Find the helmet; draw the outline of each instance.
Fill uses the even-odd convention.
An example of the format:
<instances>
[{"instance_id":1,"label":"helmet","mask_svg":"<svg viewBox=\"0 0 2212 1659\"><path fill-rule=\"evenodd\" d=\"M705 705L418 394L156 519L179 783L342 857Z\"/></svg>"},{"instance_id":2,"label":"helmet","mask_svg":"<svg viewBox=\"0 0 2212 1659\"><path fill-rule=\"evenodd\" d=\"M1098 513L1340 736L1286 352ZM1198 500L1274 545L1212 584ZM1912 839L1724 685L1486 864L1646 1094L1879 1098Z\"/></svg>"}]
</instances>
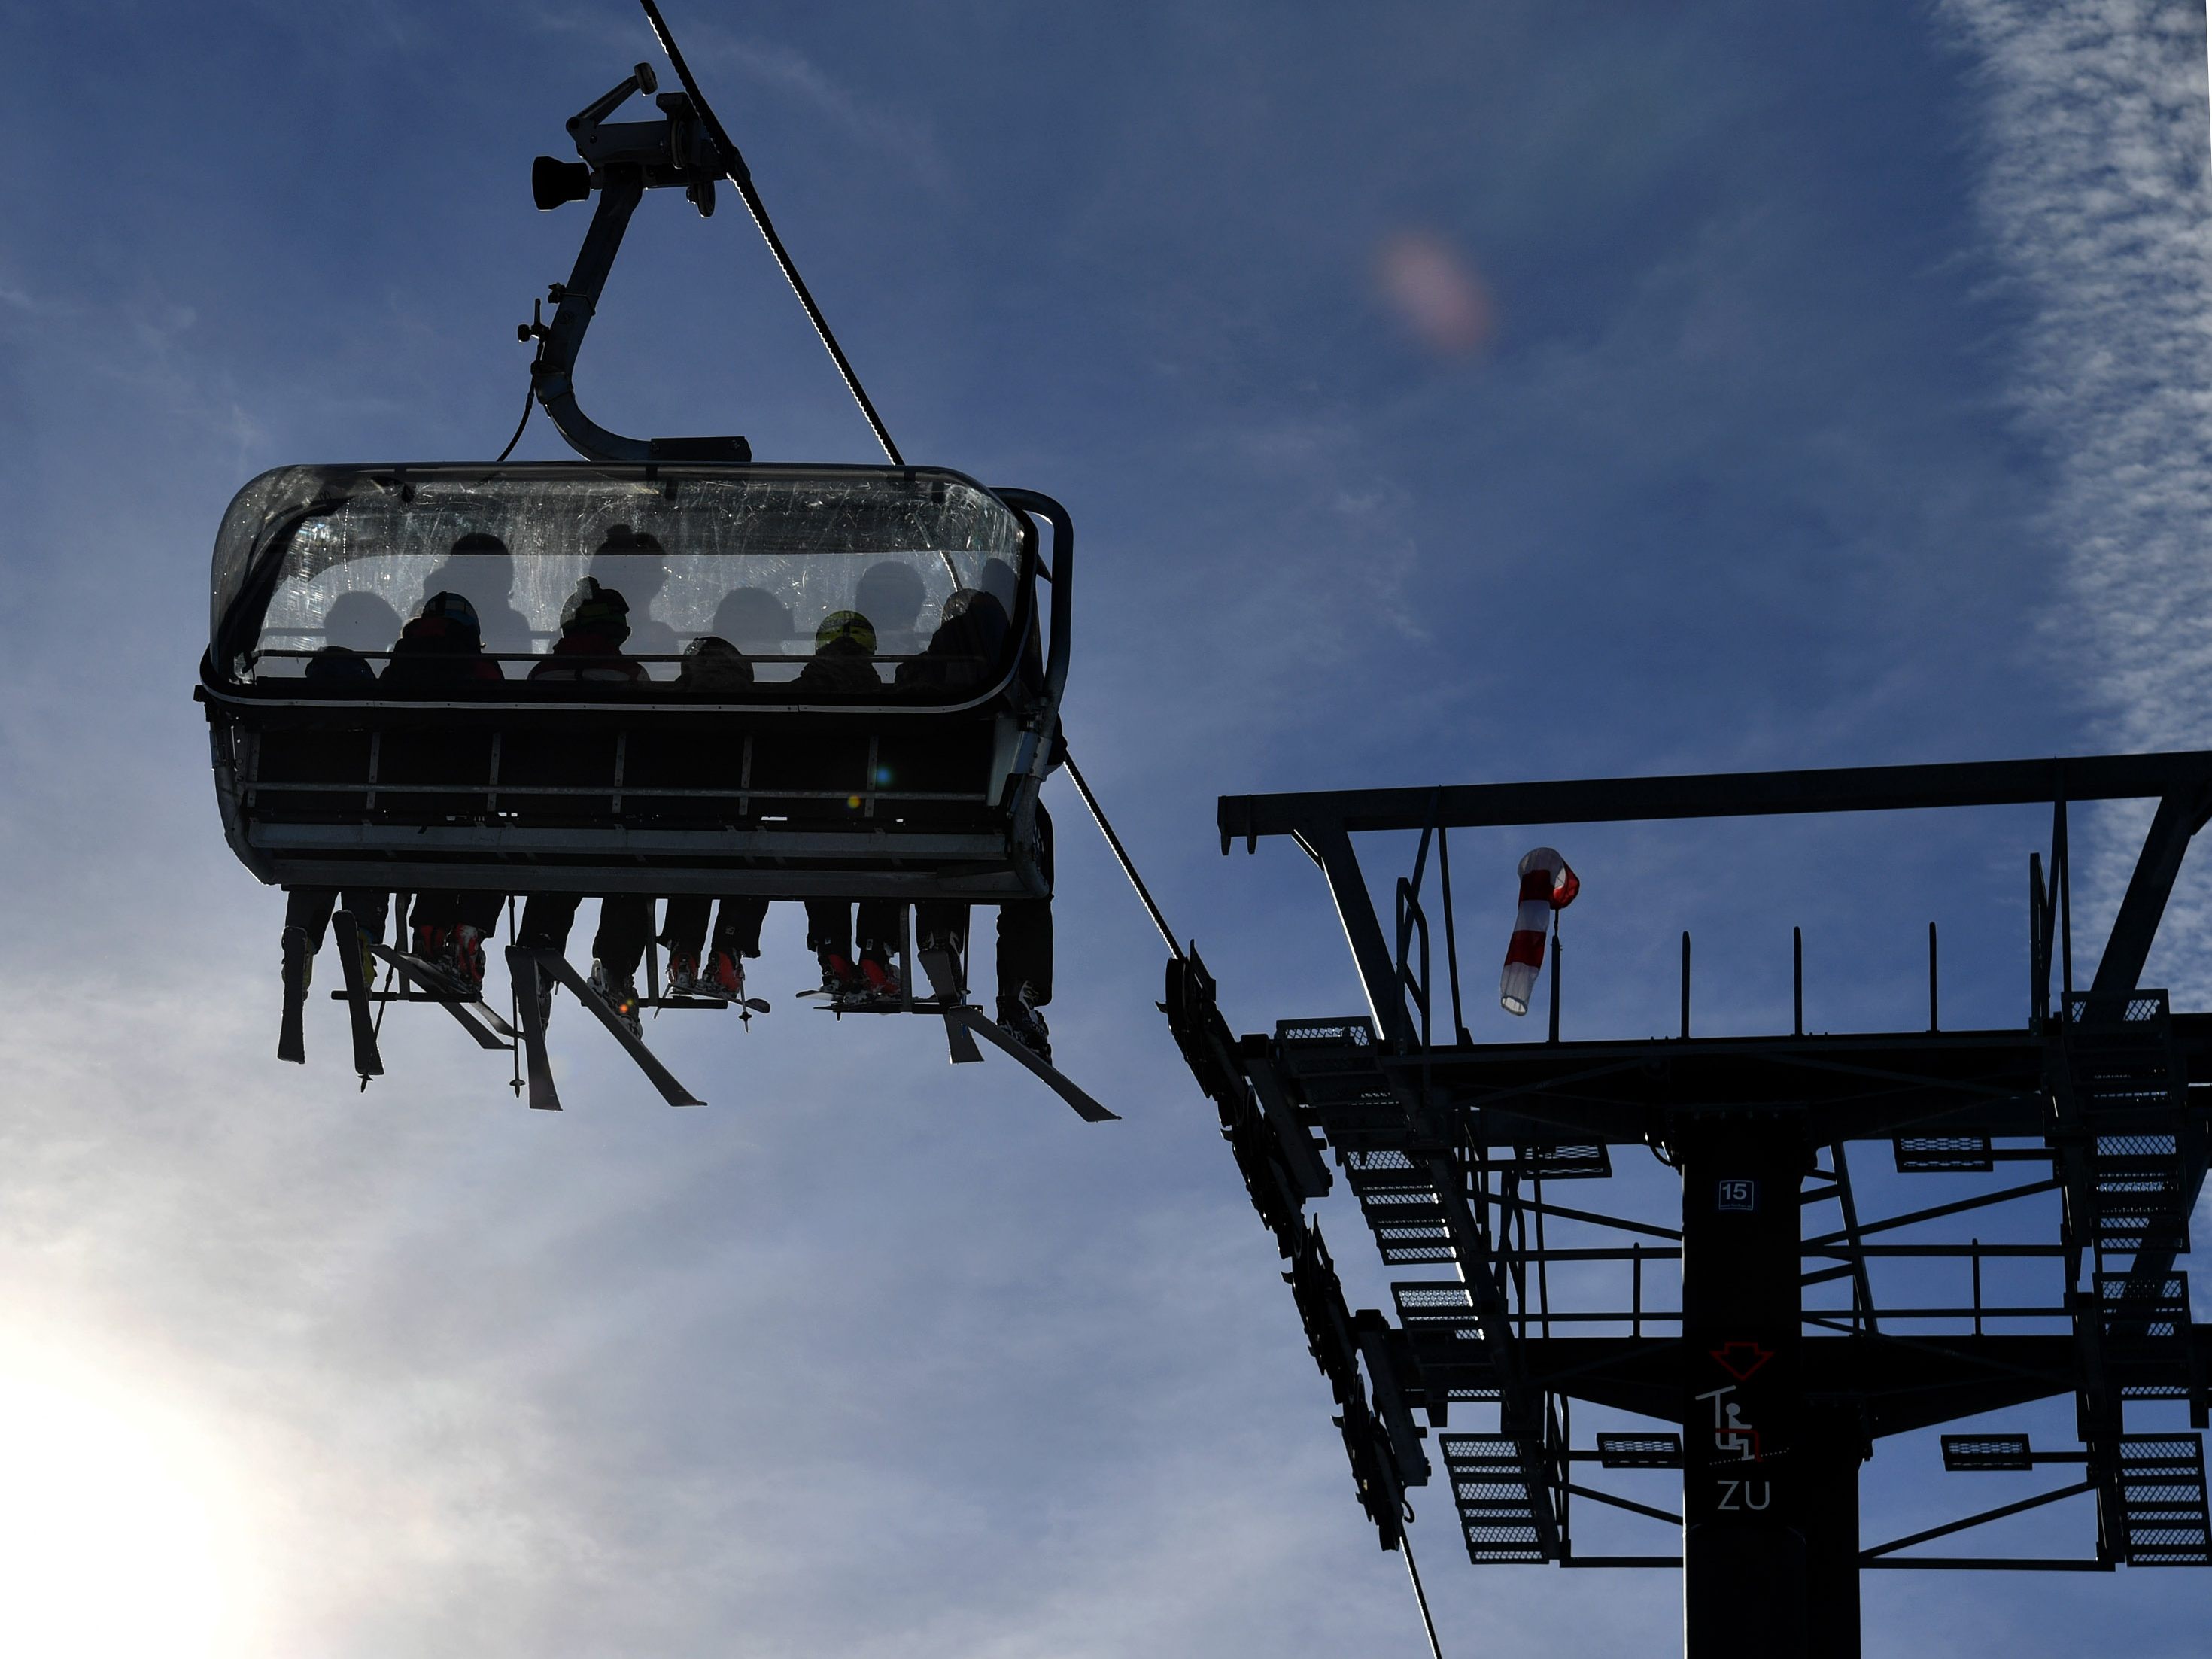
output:
<instances>
[{"instance_id":1,"label":"helmet","mask_svg":"<svg viewBox=\"0 0 2212 1659\"><path fill-rule=\"evenodd\" d=\"M677 683L679 690L725 691L754 684L753 667L734 644L712 635L696 636L686 645Z\"/></svg>"},{"instance_id":2,"label":"helmet","mask_svg":"<svg viewBox=\"0 0 2212 1659\"><path fill-rule=\"evenodd\" d=\"M441 591L426 599L419 614L422 618L441 618L452 631L462 633L474 638L481 635L480 623L473 605L465 596L449 591Z\"/></svg>"},{"instance_id":3,"label":"helmet","mask_svg":"<svg viewBox=\"0 0 2212 1659\"><path fill-rule=\"evenodd\" d=\"M628 634L628 601L618 590L604 586L592 577L582 577L561 611L560 624L562 632L592 631L612 633L625 638Z\"/></svg>"},{"instance_id":4,"label":"helmet","mask_svg":"<svg viewBox=\"0 0 2212 1659\"><path fill-rule=\"evenodd\" d=\"M856 611L840 611L828 615L816 630L816 646L818 652L842 642L863 654L873 655L877 646L875 630L867 617Z\"/></svg>"}]
</instances>

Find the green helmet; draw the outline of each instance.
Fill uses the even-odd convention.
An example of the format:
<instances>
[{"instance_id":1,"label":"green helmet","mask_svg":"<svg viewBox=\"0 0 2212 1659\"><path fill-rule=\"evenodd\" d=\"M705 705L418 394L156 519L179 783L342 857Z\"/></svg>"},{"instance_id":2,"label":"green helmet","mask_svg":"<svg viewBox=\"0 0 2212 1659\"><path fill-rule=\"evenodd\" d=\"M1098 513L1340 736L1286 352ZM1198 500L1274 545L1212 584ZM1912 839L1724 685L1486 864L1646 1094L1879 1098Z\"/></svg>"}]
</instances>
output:
<instances>
[{"instance_id":1,"label":"green helmet","mask_svg":"<svg viewBox=\"0 0 2212 1659\"><path fill-rule=\"evenodd\" d=\"M839 611L828 615L816 630L816 646L818 652L842 642L848 645L859 653L872 655L876 652L877 640L873 626L866 616L855 611Z\"/></svg>"}]
</instances>

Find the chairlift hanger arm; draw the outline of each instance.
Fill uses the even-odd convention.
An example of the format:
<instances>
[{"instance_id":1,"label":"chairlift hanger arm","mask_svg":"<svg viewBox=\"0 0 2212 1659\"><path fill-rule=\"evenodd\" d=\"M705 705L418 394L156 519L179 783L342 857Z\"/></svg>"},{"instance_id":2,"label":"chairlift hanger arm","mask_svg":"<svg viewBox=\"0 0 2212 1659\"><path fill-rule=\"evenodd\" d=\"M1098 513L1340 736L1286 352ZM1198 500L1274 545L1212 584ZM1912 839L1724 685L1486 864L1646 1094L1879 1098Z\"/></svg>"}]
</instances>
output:
<instances>
[{"instance_id":1,"label":"chairlift hanger arm","mask_svg":"<svg viewBox=\"0 0 2212 1659\"><path fill-rule=\"evenodd\" d=\"M658 80L647 64L568 122L581 164L540 156L532 168L533 195L541 211L601 191L601 200L568 283L550 292L557 311L550 326L535 319L520 328L521 337L541 343L532 372L533 390L566 441L588 459L631 463L749 461L750 447L742 437L633 440L608 431L582 416L572 384L575 358L629 221L643 190L680 185L703 217L714 212L715 179L726 179L735 189L891 465L906 464L772 223L740 153L708 105L653 0L642 0L647 19L684 89L656 97L664 118L658 122L605 125L605 118L634 92L654 93Z\"/></svg>"},{"instance_id":2,"label":"chairlift hanger arm","mask_svg":"<svg viewBox=\"0 0 2212 1659\"><path fill-rule=\"evenodd\" d=\"M603 118L635 91L652 92L656 83L649 66L640 64L635 73L567 124L582 161L574 165L540 156L533 168L533 195L543 210L599 192L598 205L567 283L550 290L556 307L551 324L525 324L520 333L541 343L532 368L533 392L568 444L587 459L616 463L747 462L752 456L742 436L630 439L590 421L579 406L572 377L575 362L634 210L647 189L682 185L703 215L713 211L713 179L720 167L717 152L685 94L660 94L661 120L607 125Z\"/></svg>"}]
</instances>

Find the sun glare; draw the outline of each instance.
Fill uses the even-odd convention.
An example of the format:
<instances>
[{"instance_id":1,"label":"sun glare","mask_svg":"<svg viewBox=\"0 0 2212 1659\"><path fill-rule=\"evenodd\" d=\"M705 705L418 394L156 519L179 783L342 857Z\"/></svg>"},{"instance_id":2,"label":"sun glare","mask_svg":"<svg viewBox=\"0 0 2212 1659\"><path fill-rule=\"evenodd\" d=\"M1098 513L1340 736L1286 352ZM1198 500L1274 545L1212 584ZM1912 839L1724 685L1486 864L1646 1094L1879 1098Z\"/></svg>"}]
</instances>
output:
<instances>
[{"instance_id":1,"label":"sun glare","mask_svg":"<svg viewBox=\"0 0 2212 1659\"><path fill-rule=\"evenodd\" d=\"M0 1653L25 1659L213 1659L231 1626L235 1589L222 1487L217 1474L178 1428L93 1379L22 1364L0 1356Z\"/></svg>"}]
</instances>

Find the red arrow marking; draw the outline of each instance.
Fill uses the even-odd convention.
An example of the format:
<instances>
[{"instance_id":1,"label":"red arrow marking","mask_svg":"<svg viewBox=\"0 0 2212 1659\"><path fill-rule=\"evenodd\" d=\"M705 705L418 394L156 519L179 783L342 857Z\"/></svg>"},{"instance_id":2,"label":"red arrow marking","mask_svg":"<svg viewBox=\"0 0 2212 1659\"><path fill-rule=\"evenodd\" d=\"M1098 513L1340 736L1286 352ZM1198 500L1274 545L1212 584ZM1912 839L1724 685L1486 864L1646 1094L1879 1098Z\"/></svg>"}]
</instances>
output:
<instances>
[{"instance_id":1,"label":"red arrow marking","mask_svg":"<svg viewBox=\"0 0 2212 1659\"><path fill-rule=\"evenodd\" d=\"M1721 1348L1711 1351L1711 1357L1738 1382L1746 1381L1774 1357L1773 1352L1762 1348L1754 1341L1732 1340Z\"/></svg>"}]
</instances>

